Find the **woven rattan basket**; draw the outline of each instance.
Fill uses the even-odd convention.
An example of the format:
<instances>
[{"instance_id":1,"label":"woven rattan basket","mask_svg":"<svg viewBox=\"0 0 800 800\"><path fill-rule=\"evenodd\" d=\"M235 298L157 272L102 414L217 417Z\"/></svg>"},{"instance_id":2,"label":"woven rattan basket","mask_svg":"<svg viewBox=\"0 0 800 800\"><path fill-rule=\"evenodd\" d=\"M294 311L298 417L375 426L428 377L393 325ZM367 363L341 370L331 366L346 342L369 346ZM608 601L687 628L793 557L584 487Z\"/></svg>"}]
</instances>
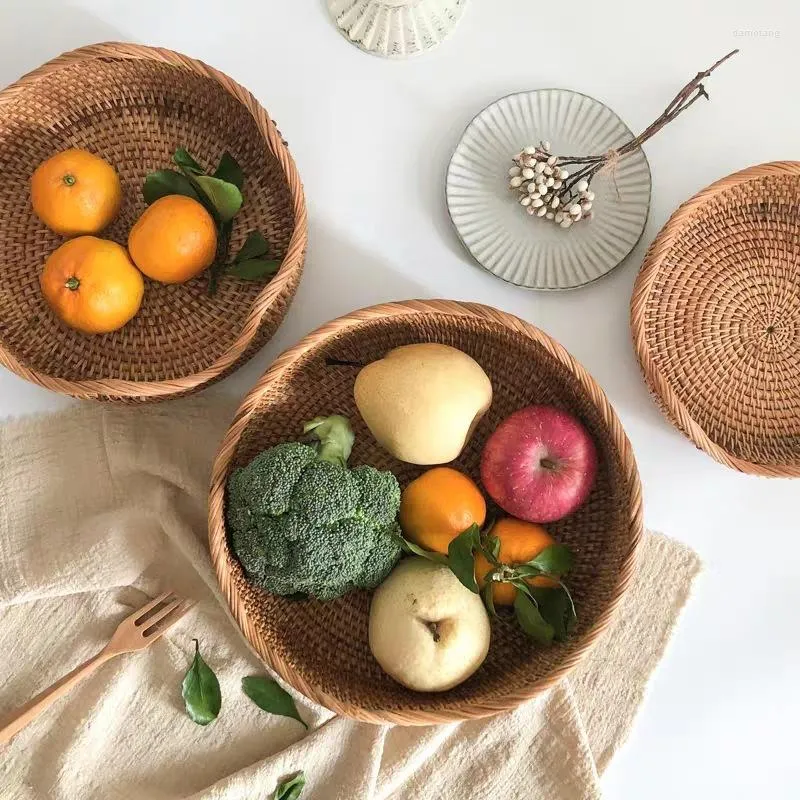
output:
<instances>
[{"instance_id":1,"label":"woven rattan basket","mask_svg":"<svg viewBox=\"0 0 800 800\"><path fill-rule=\"evenodd\" d=\"M485 306L439 300L396 303L369 308L328 323L281 356L246 398L222 444L214 466L210 499L210 548L221 588L242 631L264 661L307 697L339 713L373 723L428 724L481 717L508 710L552 685L579 663L608 624L634 573L636 549L642 534L641 488L630 444L604 393L587 373L561 346L527 322ZM580 619L575 633L568 643L543 649L533 646L509 619L494 622L489 656L475 676L447 693L423 694L405 689L383 673L371 656L367 638L369 593L354 593L329 603L287 600L250 586L228 546L224 521L225 485L232 468L246 463L261 449L298 436L303 422L321 413L339 412L350 416L357 436L351 464L368 463L394 471L403 486L421 470L393 460L371 437L354 407L353 388L357 368L326 365L327 358L367 362L380 357L396 345L433 340L460 348L478 360L493 381L494 403L456 464L477 479L480 452L489 433L511 412L530 403L552 403L577 413L593 434L602 458L598 478L588 503L572 516L550 527L553 534L576 550L576 567L570 577Z\"/></svg>"},{"instance_id":2,"label":"woven rattan basket","mask_svg":"<svg viewBox=\"0 0 800 800\"><path fill-rule=\"evenodd\" d=\"M716 182L683 204L672 216L650 248L636 283L631 304L632 336L645 378L664 414L699 447L720 462L739 471L765 476L800 477L800 162L775 162L746 169Z\"/></svg>"},{"instance_id":3,"label":"woven rattan basket","mask_svg":"<svg viewBox=\"0 0 800 800\"><path fill-rule=\"evenodd\" d=\"M307 237L305 202L297 170L278 130L253 95L222 73L200 62L171 51L132 44L107 43L85 47L52 60L0 93L0 328L0 364L48 389L82 398L135 402L150 401L193 392L229 373L265 343L281 322L300 280ZM207 296L205 275L180 286L148 282L141 312L131 323L113 334L91 337L63 327L45 305L37 280L45 259L62 241L34 217L29 198L29 178L40 161L65 148L81 147L101 155L116 167L122 180L124 199L120 216L104 234L124 244L132 224L144 208L141 189L146 172L169 166L173 151L183 145L204 164L213 166L228 149L243 167L246 177L244 206L235 223L231 249L238 248L249 230L262 230L283 266L269 284L224 278L215 297Z\"/></svg>"}]
</instances>

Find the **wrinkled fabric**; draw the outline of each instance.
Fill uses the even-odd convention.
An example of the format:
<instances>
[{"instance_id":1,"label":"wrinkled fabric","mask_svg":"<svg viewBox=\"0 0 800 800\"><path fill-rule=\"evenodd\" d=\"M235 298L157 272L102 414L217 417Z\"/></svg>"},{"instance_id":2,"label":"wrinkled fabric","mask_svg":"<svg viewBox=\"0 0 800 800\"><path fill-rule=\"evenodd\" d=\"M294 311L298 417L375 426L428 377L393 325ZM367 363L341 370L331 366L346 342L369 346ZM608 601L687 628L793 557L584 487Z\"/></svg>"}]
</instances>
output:
<instances>
[{"instance_id":1,"label":"wrinkled fabric","mask_svg":"<svg viewBox=\"0 0 800 800\"><path fill-rule=\"evenodd\" d=\"M296 721L261 712L240 690L241 677L266 672L233 623L218 590L207 548L206 505L212 460L234 411L234 402L218 395L142 408L85 405L67 412L5 423L0 434L0 716L24 702L101 648L123 617L166 588L199 601L196 607L149 650L111 660L20 733L0 756L0 796L17 800L252 800L269 797L280 780L302 768L308 777L304 800L392 800L423 797L458 800L489 797L532 800L590 800L601 797L599 777L630 728L648 678L662 654L700 565L696 554L666 537L649 533L643 547L638 575L611 629L580 669L545 695L492 719L419 728L367 725L339 717L293 693L309 733ZM194 637L221 682L223 701L219 718L206 728L193 724L184 711L180 684L192 658Z\"/></svg>"}]
</instances>

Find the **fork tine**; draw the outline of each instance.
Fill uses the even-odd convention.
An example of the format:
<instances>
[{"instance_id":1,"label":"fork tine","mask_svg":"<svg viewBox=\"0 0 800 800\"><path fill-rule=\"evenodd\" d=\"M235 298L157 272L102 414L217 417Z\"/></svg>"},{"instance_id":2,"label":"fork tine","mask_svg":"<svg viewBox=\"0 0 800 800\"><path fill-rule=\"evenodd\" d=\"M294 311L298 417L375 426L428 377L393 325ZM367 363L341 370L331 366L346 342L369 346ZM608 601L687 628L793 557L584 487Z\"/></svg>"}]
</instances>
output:
<instances>
[{"instance_id":1,"label":"fork tine","mask_svg":"<svg viewBox=\"0 0 800 800\"><path fill-rule=\"evenodd\" d=\"M177 607L182 602L182 598L176 596L171 598L168 603L159 607L145 619L140 623L140 627L148 628L153 625L166 616Z\"/></svg>"},{"instance_id":2,"label":"fork tine","mask_svg":"<svg viewBox=\"0 0 800 800\"><path fill-rule=\"evenodd\" d=\"M157 619L153 620L148 620L148 626L143 632L143 638L152 639L159 637L169 629L197 604L190 600L182 600L176 605L170 607L170 610L159 615Z\"/></svg>"},{"instance_id":3,"label":"fork tine","mask_svg":"<svg viewBox=\"0 0 800 800\"><path fill-rule=\"evenodd\" d=\"M133 613L132 616L135 624L140 625L143 617L161 603L174 595L174 593L170 591L163 593Z\"/></svg>"}]
</instances>

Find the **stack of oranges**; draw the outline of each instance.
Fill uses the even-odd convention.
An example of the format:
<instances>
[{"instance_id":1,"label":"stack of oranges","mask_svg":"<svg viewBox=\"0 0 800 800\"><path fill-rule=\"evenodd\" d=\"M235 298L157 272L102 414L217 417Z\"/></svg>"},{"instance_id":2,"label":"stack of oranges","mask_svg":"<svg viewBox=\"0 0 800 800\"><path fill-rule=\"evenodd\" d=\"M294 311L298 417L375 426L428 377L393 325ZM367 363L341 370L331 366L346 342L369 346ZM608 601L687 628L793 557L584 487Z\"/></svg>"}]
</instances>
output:
<instances>
[{"instance_id":1,"label":"stack of oranges","mask_svg":"<svg viewBox=\"0 0 800 800\"><path fill-rule=\"evenodd\" d=\"M45 299L62 321L75 329L90 334L107 333L123 327L138 313L144 296L144 282L142 273L153 280L165 283L181 283L193 278L213 263L217 247L217 228L211 216L201 203L189 197L170 195L158 199L144 211L129 233L126 249L117 243L96 236L114 221L122 206L122 189L118 174L108 162L86 150L70 149L57 154L40 164L31 178L31 198L34 211L41 221L56 233L70 238L49 256L39 279Z\"/></svg>"}]
</instances>

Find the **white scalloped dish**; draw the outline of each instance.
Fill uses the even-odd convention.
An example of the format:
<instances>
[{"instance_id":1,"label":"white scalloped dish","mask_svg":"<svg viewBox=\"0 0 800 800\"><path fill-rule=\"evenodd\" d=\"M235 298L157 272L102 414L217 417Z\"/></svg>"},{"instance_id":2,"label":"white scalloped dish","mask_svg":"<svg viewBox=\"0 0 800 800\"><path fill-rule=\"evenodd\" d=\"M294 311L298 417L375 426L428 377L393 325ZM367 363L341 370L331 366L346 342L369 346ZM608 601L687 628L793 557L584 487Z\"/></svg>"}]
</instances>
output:
<instances>
[{"instance_id":1,"label":"white scalloped dish","mask_svg":"<svg viewBox=\"0 0 800 800\"><path fill-rule=\"evenodd\" d=\"M513 156L526 146L549 140L553 154L578 156L599 154L618 147L634 136L618 115L597 100L571 90L543 89L508 95L489 105L470 123L456 148L447 172L446 197L450 217L463 244L481 266L509 283L532 289L571 289L590 283L616 268L634 248L643 233L649 211L651 188L650 167L641 149L621 159L613 173L598 174L591 183L595 196L592 220L563 229L546 220L529 216L518 202L517 193L508 189L508 170Z\"/></svg>"}]
</instances>

